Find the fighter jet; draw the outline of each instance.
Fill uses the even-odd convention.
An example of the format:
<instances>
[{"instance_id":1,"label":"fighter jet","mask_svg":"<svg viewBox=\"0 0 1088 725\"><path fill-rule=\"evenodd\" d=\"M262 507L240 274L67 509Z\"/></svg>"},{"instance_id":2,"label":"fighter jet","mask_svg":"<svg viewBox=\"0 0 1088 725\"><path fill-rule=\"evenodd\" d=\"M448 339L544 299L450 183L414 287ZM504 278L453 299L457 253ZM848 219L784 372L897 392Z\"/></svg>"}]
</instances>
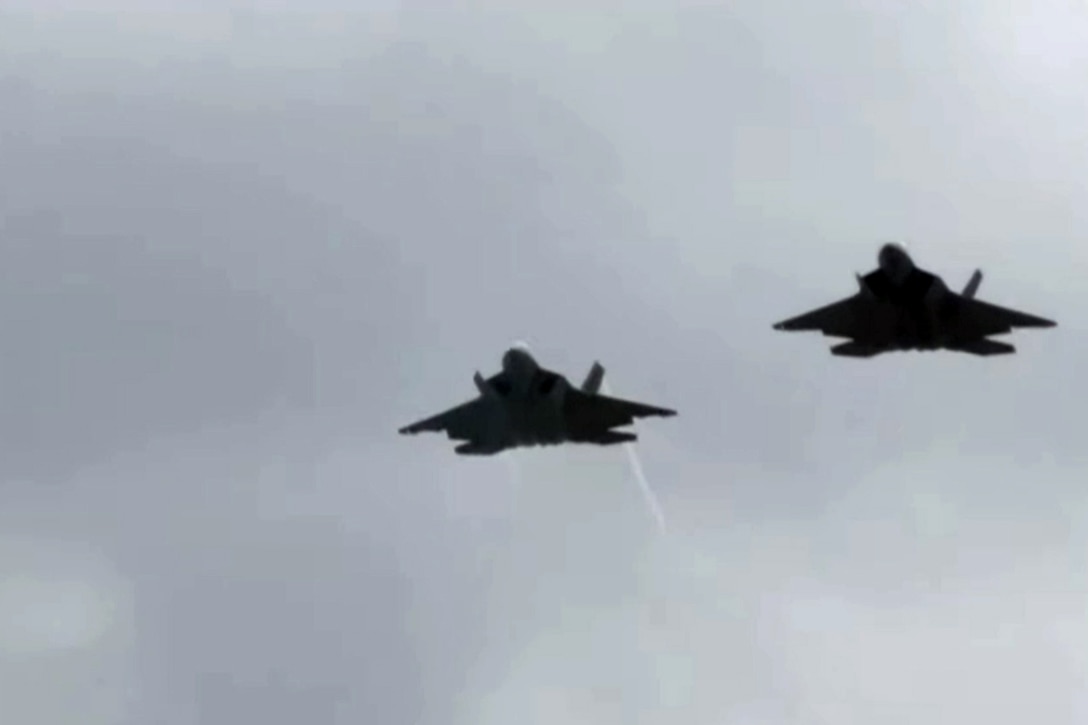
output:
<instances>
[{"instance_id":1,"label":"fighter jet","mask_svg":"<svg viewBox=\"0 0 1088 725\"><path fill-rule=\"evenodd\" d=\"M502 371L487 379L476 371L473 380L480 394L475 398L444 412L400 429L401 434L445 431L451 440L466 441L453 449L459 455L492 455L511 448L556 445L564 443L611 445L637 440L636 433L611 430L615 427L630 425L634 419L649 416L673 417L676 411L598 394L605 372L603 366L595 362L580 388L576 388L562 375L539 366L525 344L518 344L506 351L502 358Z\"/></svg>"},{"instance_id":2,"label":"fighter jet","mask_svg":"<svg viewBox=\"0 0 1088 725\"><path fill-rule=\"evenodd\" d=\"M774 325L775 330L794 331L820 330L825 335L851 339L830 348L832 355L865 358L892 351L943 349L983 356L1015 353L1014 345L987 338L1020 327L1054 327L1056 322L974 299L982 280L981 270L976 270L961 293L950 291L940 277L917 267L903 248L895 244L885 244L879 251L877 269L865 275L856 275L860 290L850 297Z\"/></svg>"}]
</instances>

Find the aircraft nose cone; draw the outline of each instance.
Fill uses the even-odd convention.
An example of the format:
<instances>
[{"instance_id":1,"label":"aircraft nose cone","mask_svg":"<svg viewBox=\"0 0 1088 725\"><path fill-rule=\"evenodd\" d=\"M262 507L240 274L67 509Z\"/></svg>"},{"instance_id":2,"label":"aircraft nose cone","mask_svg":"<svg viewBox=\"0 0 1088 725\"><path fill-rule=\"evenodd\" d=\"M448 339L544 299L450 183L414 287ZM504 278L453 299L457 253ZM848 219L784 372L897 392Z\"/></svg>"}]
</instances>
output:
<instances>
[{"instance_id":1,"label":"aircraft nose cone","mask_svg":"<svg viewBox=\"0 0 1088 725\"><path fill-rule=\"evenodd\" d=\"M525 343L514 343L504 354L502 360L503 368L509 372L528 369L534 366L533 358Z\"/></svg>"},{"instance_id":2,"label":"aircraft nose cone","mask_svg":"<svg viewBox=\"0 0 1088 725\"><path fill-rule=\"evenodd\" d=\"M878 261L891 262L901 262L910 258L905 248L897 243L891 242L883 245L879 251L878 256Z\"/></svg>"},{"instance_id":3,"label":"aircraft nose cone","mask_svg":"<svg viewBox=\"0 0 1088 725\"><path fill-rule=\"evenodd\" d=\"M878 264L880 269L895 282L901 282L912 272L914 267L913 262L908 254L900 245L893 243L888 243L882 246L878 255Z\"/></svg>"}]
</instances>

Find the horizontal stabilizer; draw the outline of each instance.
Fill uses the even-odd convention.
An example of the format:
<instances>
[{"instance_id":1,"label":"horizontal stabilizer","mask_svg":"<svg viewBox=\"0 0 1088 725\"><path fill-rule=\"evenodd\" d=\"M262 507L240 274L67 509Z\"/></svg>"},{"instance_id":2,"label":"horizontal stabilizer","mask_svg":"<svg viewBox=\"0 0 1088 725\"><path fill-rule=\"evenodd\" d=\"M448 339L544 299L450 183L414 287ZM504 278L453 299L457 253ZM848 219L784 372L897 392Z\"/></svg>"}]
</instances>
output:
<instances>
[{"instance_id":1,"label":"horizontal stabilizer","mask_svg":"<svg viewBox=\"0 0 1088 725\"><path fill-rule=\"evenodd\" d=\"M1006 343L988 339L981 339L956 346L954 349L967 353L982 356L987 356L1016 353L1016 349L1013 345Z\"/></svg>"},{"instance_id":2,"label":"horizontal stabilizer","mask_svg":"<svg viewBox=\"0 0 1088 725\"><path fill-rule=\"evenodd\" d=\"M962 292L963 297L970 299L974 298L979 288L983 277L981 270L976 269Z\"/></svg>"},{"instance_id":3,"label":"horizontal stabilizer","mask_svg":"<svg viewBox=\"0 0 1088 725\"><path fill-rule=\"evenodd\" d=\"M830 350L833 355L840 356L862 358L868 358L880 354L883 350L880 348L853 341L833 346Z\"/></svg>"},{"instance_id":4,"label":"horizontal stabilizer","mask_svg":"<svg viewBox=\"0 0 1088 725\"><path fill-rule=\"evenodd\" d=\"M634 433L619 431L605 431L591 437L581 439L577 442L601 445L613 445L621 443L632 442L637 440L637 435Z\"/></svg>"},{"instance_id":5,"label":"horizontal stabilizer","mask_svg":"<svg viewBox=\"0 0 1088 725\"><path fill-rule=\"evenodd\" d=\"M602 384L605 370L599 362L595 362L581 386L581 390L588 394L597 394Z\"/></svg>"},{"instance_id":6,"label":"horizontal stabilizer","mask_svg":"<svg viewBox=\"0 0 1088 725\"><path fill-rule=\"evenodd\" d=\"M469 442L458 446L454 448L455 453L462 455L467 455L484 456L495 455L504 449Z\"/></svg>"}]
</instances>

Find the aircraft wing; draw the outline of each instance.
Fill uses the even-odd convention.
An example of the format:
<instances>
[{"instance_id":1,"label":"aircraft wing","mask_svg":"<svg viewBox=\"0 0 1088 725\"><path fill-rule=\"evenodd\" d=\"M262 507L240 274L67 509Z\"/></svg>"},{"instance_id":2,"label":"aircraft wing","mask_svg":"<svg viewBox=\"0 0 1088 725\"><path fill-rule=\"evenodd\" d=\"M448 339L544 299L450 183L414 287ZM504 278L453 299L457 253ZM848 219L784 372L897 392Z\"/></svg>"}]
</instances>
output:
<instances>
[{"instance_id":1,"label":"aircraft wing","mask_svg":"<svg viewBox=\"0 0 1088 725\"><path fill-rule=\"evenodd\" d=\"M485 402L481 396L438 414L401 428L398 432L402 434L416 434L422 432L438 432L445 431L450 439L459 440L475 440L483 435L486 419L484 407Z\"/></svg>"},{"instance_id":2,"label":"aircraft wing","mask_svg":"<svg viewBox=\"0 0 1088 725\"><path fill-rule=\"evenodd\" d=\"M855 295L773 325L774 329L784 331L821 331L824 335L848 338L863 338L875 320L875 304L859 294Z\"/></svg>"},{"instance_id":3,"label":"aircraft wing","mask_svg":"<svg viewBox=\"0 0 1088 725\"><path fill-rule=\"evenodd\" d=\"M588 394L571 387L566 393L564 411L568 428L575 436L599 433L614 427L629 425L637 418L653 416L668 417L676 415L676 411L646 404L598 394Z\"/></svg>"},{"instance_id":4,"label":"aircraft wing","mask_svg":"<svg viewBox=\"0 0 1088 725\"><path fill-rule=\"evenodd\" d=\"M1024 327L1055 327L1056 323L1050 320L1009 309L975 299L960 296L958 300L959 312L957 333L967 337L982 337L1010 332L1013 328Z\"/></svg>"}]
</instances>

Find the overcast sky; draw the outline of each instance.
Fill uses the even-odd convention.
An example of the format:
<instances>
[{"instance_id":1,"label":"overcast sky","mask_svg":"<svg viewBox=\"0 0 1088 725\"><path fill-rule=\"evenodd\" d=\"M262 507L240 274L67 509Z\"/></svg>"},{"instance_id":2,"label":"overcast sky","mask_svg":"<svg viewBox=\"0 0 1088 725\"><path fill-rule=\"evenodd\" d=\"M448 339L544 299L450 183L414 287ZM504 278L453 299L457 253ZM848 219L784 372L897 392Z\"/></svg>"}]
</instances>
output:
<instances>
[{"instance_id":1,"label":"overcast sky","mask_svg":"<svg viewBox=\"0 0 1088 725\"><path fill-rule=\"evenodd\" d=\"M144 12L74 12L75 4L8 0L0 19L0 721L30 725L583 724L1080 725L1088 720L1088 498L1083 379L1088 360L1088 206L1083 202L1088 155L1088 13L1070 0L928 2L752 0L717 4L626 3L624 12L497 3L370 2L371 12L281 10L287 3L143 3ZM465 460L443 436L397 437L396 428L473 396L472 372L495 373L505 347L526 339L541 363L579 380L600 359L615 394L679 409L679 417L640 424L638 451L669 524L657 532L622 449L568 448ZM918 263L958 288L981 266L981 298L1059 321L1057 329L1016 333L1017 355L998 359L900 353L866 361L832 358L826 337L772 332L772 323L851 293L888 240L902 241Z\"/></svg>"}]
</instances>

